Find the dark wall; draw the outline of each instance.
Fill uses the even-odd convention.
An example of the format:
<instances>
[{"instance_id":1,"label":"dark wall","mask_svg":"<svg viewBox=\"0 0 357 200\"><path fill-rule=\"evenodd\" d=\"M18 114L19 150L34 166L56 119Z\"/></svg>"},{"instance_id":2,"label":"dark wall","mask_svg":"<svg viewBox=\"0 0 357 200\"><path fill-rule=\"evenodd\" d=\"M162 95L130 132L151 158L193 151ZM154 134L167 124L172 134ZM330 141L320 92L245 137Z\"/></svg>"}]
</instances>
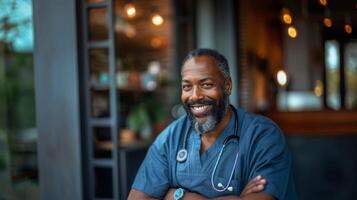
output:
<instances>
[{"instance_id":1,"label":"dark wall","mask_svg":"<svg viewBox=\"0 0 357 200\"><path fill-rule=\"evenodd\" d=\"M34 57L35 61L35 82L37 126L38 130L38 146L40 197L45 200L49 199L54 200L59 199L74 200L78 200L82 199L81 167L81 156L79 112L77 51L75 0L33 0L33 6L35 41Z\"/></svg>"},{"instance_id":2,"label":"dark wall","mask_svg":"<svg viewBox=\"0 0 357 200\"><path fill-rule=\"evenodd\" d=\"M356 199L357 193L357 136L288 136L287 139L292 151L294 160L296 182L299 195L301 200L322 200L326 199L331 200L349 200Z\"/></svg>"}]
</instances>

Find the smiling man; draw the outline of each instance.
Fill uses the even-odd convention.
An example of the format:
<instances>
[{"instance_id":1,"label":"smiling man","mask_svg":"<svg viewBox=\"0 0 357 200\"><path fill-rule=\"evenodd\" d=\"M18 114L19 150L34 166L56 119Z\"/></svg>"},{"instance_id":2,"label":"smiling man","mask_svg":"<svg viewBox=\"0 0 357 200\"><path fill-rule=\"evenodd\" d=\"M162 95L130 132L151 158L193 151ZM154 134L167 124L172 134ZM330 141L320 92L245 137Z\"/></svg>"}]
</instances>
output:
<instances>
[{"instance_id":1,"label":"smiling man","mask_svg":"<svg viewBox=\"0 0 357 200\"><path fill-rule=\"evenodd\" d=\"M237 109L228 103L232 88L232 82L227 61L222 55L212 49L198 49L190 52L184 61L181 73L182 79L182 90L181 99L187 114L170 124L158 137L150 148L143 163L138 172L128 198L131 200L144 199L223 199L269 200L273 199L284 200L297 200L292 171L292 159L283 135L277 125L267 118Z\"/></svg>"}]
</instances>

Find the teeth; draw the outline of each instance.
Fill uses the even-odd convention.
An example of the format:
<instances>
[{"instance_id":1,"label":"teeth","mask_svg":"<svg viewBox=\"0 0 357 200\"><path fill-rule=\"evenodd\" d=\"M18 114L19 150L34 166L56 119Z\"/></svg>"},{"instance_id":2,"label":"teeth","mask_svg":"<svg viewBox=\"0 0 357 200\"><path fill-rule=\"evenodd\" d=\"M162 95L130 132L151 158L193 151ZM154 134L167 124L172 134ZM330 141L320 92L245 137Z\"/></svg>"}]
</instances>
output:
<instances>
[{"instance_id":1,"label":"teeth","mask_svg":"<svg viewBox=\"0 0 357 200\"><path fill-rule=\"evenodd\" d=\"M199 106L197 107L193 107L194 110L199 111L200 111L206 108L206 106Z\"/></svg>"}]
</instances>

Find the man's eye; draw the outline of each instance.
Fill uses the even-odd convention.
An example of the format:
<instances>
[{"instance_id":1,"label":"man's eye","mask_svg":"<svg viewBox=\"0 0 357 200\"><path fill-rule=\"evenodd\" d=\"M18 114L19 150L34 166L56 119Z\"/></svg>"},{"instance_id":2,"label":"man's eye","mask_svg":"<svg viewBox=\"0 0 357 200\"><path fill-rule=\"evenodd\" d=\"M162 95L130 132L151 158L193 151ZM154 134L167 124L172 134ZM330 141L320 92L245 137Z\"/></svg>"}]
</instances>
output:
<instances>
[{"instance_id":1,"label":"man's eye","mask_svg":"<svg viewBox=\"0 0 357 200\"><path fill-rule=\"evenodd\" d=\"M208 88L214 87L213 86L213 84L211 83L205 83L201 85L203 86L202 87L207 89Z\"/></svg>"},{"instance_id":2,"label":"man's eye","mask_svg":"<svg viewBox=\"0 0 357 200\"><path fill-rule=\"evenodd\" d=\"M183 84L182 89L186 91L190 89L192 87L189 85L184 85Z\"/></svg>"}]
</instances>

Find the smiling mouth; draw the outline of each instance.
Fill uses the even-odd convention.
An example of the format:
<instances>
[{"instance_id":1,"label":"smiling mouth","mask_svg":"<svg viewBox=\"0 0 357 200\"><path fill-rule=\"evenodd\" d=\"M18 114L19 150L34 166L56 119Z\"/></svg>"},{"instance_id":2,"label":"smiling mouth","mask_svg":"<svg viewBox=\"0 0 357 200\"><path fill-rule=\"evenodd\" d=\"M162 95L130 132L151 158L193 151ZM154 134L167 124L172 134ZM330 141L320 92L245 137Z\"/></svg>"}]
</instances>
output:
<instances>
[{"instance_id":1,"label":"smiling mouth","mask_svg":"<svg viewBox=\"0 0 357 200\"><path fill-rule=\"evenodd\" d=\"M192 114L197 118L199 118L204 117L208 115L212 107L211 105L204 105L200 104L202 105L191 105L190 108Z\"/></svg>"}]
</instances>

